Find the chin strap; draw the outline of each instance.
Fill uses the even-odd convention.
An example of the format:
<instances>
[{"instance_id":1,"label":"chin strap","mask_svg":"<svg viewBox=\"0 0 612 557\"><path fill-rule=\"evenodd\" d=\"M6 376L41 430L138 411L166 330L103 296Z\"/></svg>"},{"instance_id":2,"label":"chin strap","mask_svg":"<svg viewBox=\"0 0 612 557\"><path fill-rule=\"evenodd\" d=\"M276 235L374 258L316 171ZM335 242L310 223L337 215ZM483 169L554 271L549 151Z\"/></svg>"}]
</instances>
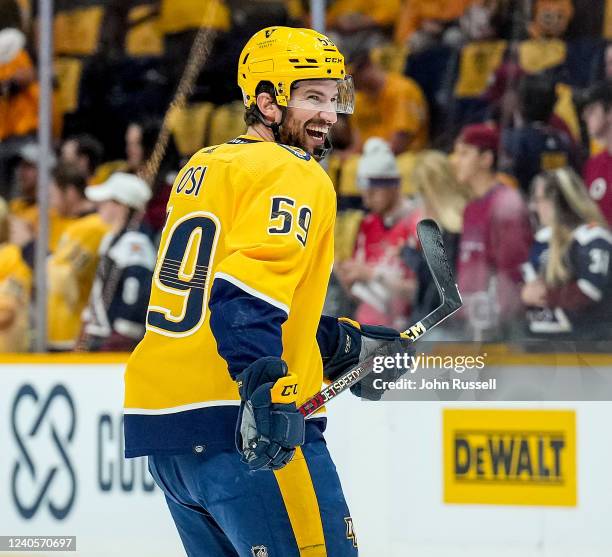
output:
<instances>
[{"instance_id":1,"label":"chin strap","mask_svg":"<svg viewBox=\"0 0 612 557\"><path fill-rule=\"evenodd\" d=\"M325 158L332 150L333 146L331 142L328 137L326 137L323 146L315 149L313 153L313 157L319 162Z\"/></svg>"},{"instance_id":2,"label":"chin strap","mask_svg":"<svg viewBox=\"0 0 612 557\"><path fill-rule=\"evenodd\" d=\"M286 107L280 107L282 114L280 123L272 122L274 123L268 123L257 107L255 111L255 114L261 124L268 128L272 131L276 143L281 143L280 130L281 126L284 122L287 111Z\"/></svg>"}]
</instances>

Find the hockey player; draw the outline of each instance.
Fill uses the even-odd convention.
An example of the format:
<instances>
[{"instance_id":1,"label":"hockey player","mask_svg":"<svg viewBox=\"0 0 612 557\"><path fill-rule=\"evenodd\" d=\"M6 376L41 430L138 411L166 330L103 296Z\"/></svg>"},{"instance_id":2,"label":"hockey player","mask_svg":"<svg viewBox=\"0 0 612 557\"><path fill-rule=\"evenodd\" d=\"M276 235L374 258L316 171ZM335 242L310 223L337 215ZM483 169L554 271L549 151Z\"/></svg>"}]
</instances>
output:
<instances>
[{"instance_id":1,"label":"hockey player","mask_svg":"<svg viewBox=\"0 0 612 557\"><path fill-rule=\"evenodd\" d=\"M612 251L612 235L606 226L606 222L595 202L590 197L581 179L570 169L564 168L539 175L534 181L532 201L542 227L536 235L536 241L531 251L530 262L524 268L526 283L522 289L521 298L528 308L527 315L530 331L533 335L550 339L569 340L610 340L612 327L612 311L609 304L612 299L612 277L610 266Z\"/></svg>"},{"instance_id":2,"label":"hockey player","mask_svg":"<svg viewBox=\"0 0 612 557\"><path fill-rule=\"evenodd\" d=\"M320 316L332 264L335 196L331 181L317 162L329 147L327 136L339 112L353 112L352 80L345 73L343 56L328 38L312 30L274 27L257 32L248 42L239 57L238 82L244 97L247 135L197 152L176 178L170 198L152 288L145 336L130 358L126 371L125 416L126 457L149 455L149 469L165 496L188 556L344 557L357 555L355 535L338 477L323 438L325 419L322 412L305 421L296 407L320 390L323 378L331 379L356 364L384 340L405 348L396 331ZM378 399L382 393L360 383L354 393ZM401 370L390 370L387 379L397 378Z\"/></svg>"}]
</instances>

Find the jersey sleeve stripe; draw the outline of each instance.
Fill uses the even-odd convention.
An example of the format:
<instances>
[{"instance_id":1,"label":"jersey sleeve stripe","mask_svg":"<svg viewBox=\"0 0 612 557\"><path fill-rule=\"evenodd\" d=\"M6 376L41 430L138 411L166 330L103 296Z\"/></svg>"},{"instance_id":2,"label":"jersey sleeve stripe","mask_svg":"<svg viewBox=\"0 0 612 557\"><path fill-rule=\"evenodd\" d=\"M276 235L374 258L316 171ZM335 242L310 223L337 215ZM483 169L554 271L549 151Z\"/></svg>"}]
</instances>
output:
<instances>
[{"instance_id":1,"label":"jersey sleeve stripe","mask_svg":"<svg viewBox=\"0 0 612 557\"><path fill-rule=\"evenodd\" d=\"M156 409L132 408L124 408L124 414L153 415L163 415L210 407L223 406L240 406L240 400L215 400L213 401L208 401L189 404L168 408Z\"/></svg>"},{"instance_id":2,"label":"jersey sleeve stripe","mask_svg":"<svg viewBox=\"0 0 612 557\"><path fill-rule=\"evenodd\" d=\"M289 316L289 307L281 302L254 289L238 279L228 274L220 272L216 272L213 280L219 278L223 279L244 291L252 296L260 299L281 310Z\"/></svg>"},{"instance_id":3,"label":"jersey sleeve stripe","mask_svg":"<svg viewBox=\"0 0 612 557\"><path fill-rule=\"evenodd\" d=\"M210 401L194 403L175 407L158 409L132 408L124 408L124 414L129 415L149 415L151 416L173 414L186 411L212 407L231 406L240 406L240 400L218 400L216 401ZM306 420L326 417L326 412L324 407L314 414L305 418Z\"/></svg>"},{"instance_id":4,"label":"jersey sleeve stripe","mask_svg":"<svg viewBox=\"0 0 612 557\"><path fill-rule=\"evenodd\" d=\"M588 297L597 302L601 301L603 296L601 290L596 287L590 282L584 279L578 279L577 284L578 288Z\"/></svg>"}]
</instances>

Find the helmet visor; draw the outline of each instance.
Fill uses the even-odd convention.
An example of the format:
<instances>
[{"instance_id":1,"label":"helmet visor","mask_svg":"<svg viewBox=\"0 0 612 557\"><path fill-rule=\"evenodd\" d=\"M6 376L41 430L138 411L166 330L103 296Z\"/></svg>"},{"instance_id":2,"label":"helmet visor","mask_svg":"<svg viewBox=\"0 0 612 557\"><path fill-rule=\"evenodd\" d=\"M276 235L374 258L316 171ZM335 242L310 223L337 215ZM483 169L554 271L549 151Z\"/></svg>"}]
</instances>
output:
<instances>
[{"instance_id":1,"label":"helmet visor","mask_svg":"<svg viewBox=\"0 0 612 557\"><path fill-rule=\"evenodd\" d=\"M341 80L318 79L308 80L301 80L294 83L292 87L290 99L287 106L291 108L297 108L319 112L331 112L349 114L353 114L355 103L355 92L352 77L348 76Z\"/></svg>"}]
</instances>

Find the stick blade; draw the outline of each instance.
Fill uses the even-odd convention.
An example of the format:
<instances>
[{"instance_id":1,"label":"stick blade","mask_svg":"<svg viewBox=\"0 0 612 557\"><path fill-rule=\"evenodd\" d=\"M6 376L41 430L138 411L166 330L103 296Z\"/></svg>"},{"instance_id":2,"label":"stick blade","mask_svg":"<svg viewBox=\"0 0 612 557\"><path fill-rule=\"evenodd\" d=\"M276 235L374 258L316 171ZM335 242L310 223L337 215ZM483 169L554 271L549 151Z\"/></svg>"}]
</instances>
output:
<instances>
[{"instance_id":1,"label":"stick blade","mask_svg":"<svg viewBox=\"0 0 612 557\"><path fill-rule=\"evenodd\" d=\"M428 267L437 287L441 300L440 312L449 315L458 310L462 305L462 300L454 277L454 273L449 263L448 259L444 246L442 233L437 223L432 219L423 219L417 225L417 232ZM436 318L441 317L438 314Z\"/></svg>"}]
</instances>

